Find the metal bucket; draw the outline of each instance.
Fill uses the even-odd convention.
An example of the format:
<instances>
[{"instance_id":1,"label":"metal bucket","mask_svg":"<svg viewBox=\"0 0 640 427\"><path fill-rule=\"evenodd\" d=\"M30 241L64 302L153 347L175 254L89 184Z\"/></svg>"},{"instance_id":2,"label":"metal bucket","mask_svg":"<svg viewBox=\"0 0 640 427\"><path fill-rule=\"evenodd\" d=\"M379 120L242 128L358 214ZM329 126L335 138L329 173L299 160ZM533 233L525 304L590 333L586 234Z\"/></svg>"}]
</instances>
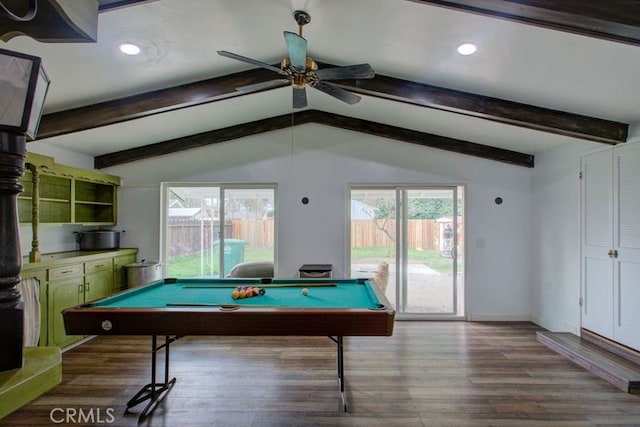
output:
<instances>
[{"instance_id":1,"label":"metal bucket","mask_svg":"<svg viewBox=\"0 0 640 427\"><path fill-rule=\"evenodd\" d=\"M124 265L127 275L127 284L128 288L132 288L142 286L155 281L162 279L162 264L155 262L151 262L142 260L144 261L135 263Z\"/></svg>"},{"instance_id":2,"label":"metal bucket","mask_svg":"<svg viewBox=\"0 0 640 427\"><path fill-rule=\"evenodd\" d=\"M100 250L117 249L119 248L119 241L120 235L118 231L104 230L94 230L92 231L88 231L78 232L78 239L80 250L96 251Z\"/></svg>"}]
</instances>

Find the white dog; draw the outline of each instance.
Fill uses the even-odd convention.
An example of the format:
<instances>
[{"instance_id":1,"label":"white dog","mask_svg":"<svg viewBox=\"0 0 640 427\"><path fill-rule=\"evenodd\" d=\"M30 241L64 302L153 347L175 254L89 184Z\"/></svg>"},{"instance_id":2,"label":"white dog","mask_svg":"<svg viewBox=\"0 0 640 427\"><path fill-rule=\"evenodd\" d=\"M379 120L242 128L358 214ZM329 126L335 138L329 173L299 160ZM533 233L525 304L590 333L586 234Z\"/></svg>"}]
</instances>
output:
<instances>
[{"instance_id":1,"label":"white dog","mask_svg":"<svg viewBox=\"0 0 640 427\"><path fill-rule=\"evenodd\" d=\"M379 263L378 268L375 273L374 281L383 293L386 293L388 283L389 275L389 264L383 261Z\"/></svg>"}]
</instances>

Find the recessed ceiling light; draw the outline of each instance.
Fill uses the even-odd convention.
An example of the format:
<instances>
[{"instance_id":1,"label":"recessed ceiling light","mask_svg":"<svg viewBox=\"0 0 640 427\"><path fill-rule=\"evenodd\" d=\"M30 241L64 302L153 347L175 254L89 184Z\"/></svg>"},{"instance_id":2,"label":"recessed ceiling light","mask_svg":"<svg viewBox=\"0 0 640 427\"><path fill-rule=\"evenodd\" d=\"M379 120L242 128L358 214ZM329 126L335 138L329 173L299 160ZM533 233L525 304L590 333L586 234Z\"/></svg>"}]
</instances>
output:
<instances>
[{"instance_id":1,"label":"recessed ceiling light","mask_svg":"<svg viewBox=\"0 0 640 427\"><path fill-rule=\"evenodd\" d=\"M475 44L469 43L466 43L459 45L457 49L458 53L462 55L470 55L476 52L477 48Z\"/></svg>"},{"instance_id":2,"label":"recessed ceiling light","mask_svg":"<svg viewBox=\"0 0 640 427\"><path fill-rule=\"evenodd\" d=\"M129 43L121 43L119 47L120 51L128 55L135 55L139 54L141 50L140 49L137 45Z\"/></svg>"}]
</instances>

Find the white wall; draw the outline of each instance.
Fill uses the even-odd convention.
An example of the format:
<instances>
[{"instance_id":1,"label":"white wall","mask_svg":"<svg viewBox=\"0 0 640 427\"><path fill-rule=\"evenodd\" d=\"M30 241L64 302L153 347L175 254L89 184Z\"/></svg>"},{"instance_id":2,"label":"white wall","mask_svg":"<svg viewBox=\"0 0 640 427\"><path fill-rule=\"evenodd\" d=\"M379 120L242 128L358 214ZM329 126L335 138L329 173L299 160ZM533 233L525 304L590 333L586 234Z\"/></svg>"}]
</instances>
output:
<instances>
[{"instance_id":1,"label":"white wall","mask_svg":"<svg viewBox=\"0 0 640 427\"><path fill-rule=\"evenodd\" d=\"M473 320L528 320L530 316L531 255L531 187L533 171L529 169L314 124L292 128L108 168L103 171L123 177L123 186L120 191L119 229L126 230L122 245L140 247L140 258L158 260L160 183L164 181L229 183L277 183L276 201L278 236L276 257L279 277L294 277L302 263L333 263L335 276L345 276L348 240L346 230L349 184L466 184L468 316ZM505 202L499 206L493 202L499 195ZM308 206L300 203L304 195L310 199Z\"/></svg>"},{"instance_id":2,"label":"white wall","mask_svg":"<svg viewBox=\"0 0 640 427\"><path fill-rule=\"evenodd\" d=\"M536 155L533 182L533 252L532 309L532 321L550 330L578 333L580 326L580 254L581 250L580 233L580 184L579 175L581 154L604 148L602 144L577 142Z\"/></svg>"}]
</instances>

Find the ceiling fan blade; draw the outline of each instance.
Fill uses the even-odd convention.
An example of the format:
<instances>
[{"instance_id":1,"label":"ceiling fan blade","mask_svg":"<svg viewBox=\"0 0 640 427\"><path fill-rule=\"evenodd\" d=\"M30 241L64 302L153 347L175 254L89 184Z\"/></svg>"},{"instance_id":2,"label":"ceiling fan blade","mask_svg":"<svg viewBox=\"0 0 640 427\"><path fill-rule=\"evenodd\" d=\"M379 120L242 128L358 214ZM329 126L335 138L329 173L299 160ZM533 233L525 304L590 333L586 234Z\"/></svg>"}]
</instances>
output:
<instances>
[{"instance_id":1,"label":"ceiling fan blade","mask_svg":"<svg viewBox=\"0 0 640 427\"><path fill-rule=\"evenodd\" d=\"M272 89L285 86L291 83L286 79L276 79L278 80L273 80L259 83L241 86L237 87L235 91L248 92L258 92L264 90Z\"/></svg>"},{"instance_id":2,"label":"ceiling fan blade","mask_svg":"<svg viewBox=\"0 0 640 427\"><path fill-rule=\"evenodd\" d=\"M284 36L288 54L291 64L291 66L301 71L305 71L306 67L307 49L307 40L296 33L285 31Z\"/></svg>"},{"instance_id":3,"label":"ceiling fan blade","mask_svg":"<svg viewBox=\"0 0 640 427\"><path fill-rule=\"evenodd\" d=\"M221 56L237 60L250 64L254 65L270 70L282 75L287 75L287 73L280 69L269 64L240 55L226 51L222 50L216 52Z\"/></svg>"},{"instance_id":4,"label":"ceiling fan blade","mask_svg":"<svg viewBox=\"0 0 640 427\"><path fill-rule=\"evenodd\" d=\"M339 67L320 69L315 72L316 76L321 80L357 79L369 79L374 77L375 73L372 67L368 64L358 64L360 65L355 65L343 67Z\"/></svg>"},{"instance_id":5,"label":"ceiling fan blade","mask_svg":"<svg viewBox=\"0 0 640 427\"><path fill-rule=\"evenodd\" d=\"M293 108L304 108L308 106L307 100L306 91L304 87L303 88L299 88L293 87Z\"/></svg>"},{"instance_id":6,"label":"ceiling fan blade","mask_svg":"<svg viewBox=\"0 0 640 427\"><path fill-rule=\"evenodd\" d=\"M320 81L313 83L312 87L321 91L327 94L351 105L358 103L361 99L361 97L355 94L332 84Z\"/></svg>"}]
</instances>

